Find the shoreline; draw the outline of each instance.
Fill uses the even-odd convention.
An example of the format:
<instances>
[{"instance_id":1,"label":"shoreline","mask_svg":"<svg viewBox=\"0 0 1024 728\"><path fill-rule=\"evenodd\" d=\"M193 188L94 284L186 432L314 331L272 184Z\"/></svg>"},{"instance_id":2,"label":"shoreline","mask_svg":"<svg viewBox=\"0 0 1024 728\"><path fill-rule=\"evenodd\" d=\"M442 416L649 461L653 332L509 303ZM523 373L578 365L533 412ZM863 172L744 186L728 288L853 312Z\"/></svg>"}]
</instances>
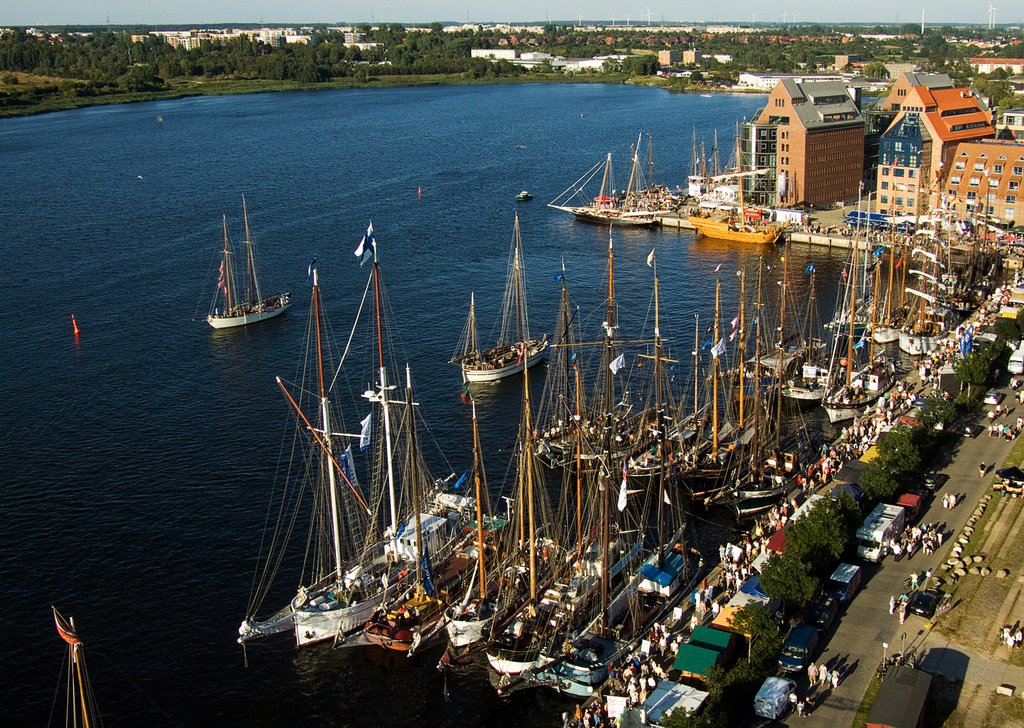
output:
<instances>
[{"instance_id":1,"label":"shoreline","mask_svg":"<svg viewBox=\"0 0 1024 728\"><path fill-rule=\"evenodd\" d=\"M578 75L551 74L540 77L501 77L481 79L447 75L417 76L375 76L364 82L350 79L317 83L277 82L262 80L243 80L231 79L191 82L181 87L152 91L90 97L69 97L59 96L31 105L0 108L0 119L19 118L49 113L94 107L173 100L201 96L217 96L328 90L413 88L423 86L517 85L538 84L584 84L629 85L685 94L766 93L760 90L719 87L675 88L653 76L654 82L647 82L645 77L629 77L622 74ZM52 84L75 83L80 80L54 77Z\"/></svg>"}]
</instances>

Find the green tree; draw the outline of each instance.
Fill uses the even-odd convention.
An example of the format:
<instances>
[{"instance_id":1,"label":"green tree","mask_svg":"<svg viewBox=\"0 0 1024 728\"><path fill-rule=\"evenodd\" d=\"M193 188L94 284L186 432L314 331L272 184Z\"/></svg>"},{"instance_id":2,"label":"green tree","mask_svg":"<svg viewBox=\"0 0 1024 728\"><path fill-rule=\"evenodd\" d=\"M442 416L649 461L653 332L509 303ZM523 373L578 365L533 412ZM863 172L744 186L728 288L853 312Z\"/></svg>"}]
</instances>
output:
<instances>
[{"instance_id":1,"label":"green tree","mask_svg":"<svg viewBox=\"0 0 1024 728\"><path fill-rule=\"evenodd\" d=\"M809 574L808 566L791 553L788 548L782 555L773 555L762 567L760 577L761 585L770 597L780 600L790 612L795 612L807 604L813 596L819 582Z\"/></svg>"},{"instance_id":2,"label":"green tree","mask_svg":"<svg viewBox=\"0 0 1024 728\"><path fill-rule=\"evenodd\" d=\"M905 425L900 425L892 429L877 445L878 451L877 464L890 472L896 480L919 474L922 464L922 458L917 436L915 431Z\"/></svg>"},{"instance_id":3,"label":"green tree","mask_svg":"<svg viewBox=\"0 0 1024 728\"><path fill-rule=\"evenodd\" d=\"M879 61L873 61L864 68L864 75L870 78L882 79L890 77L888 71L883 63Z\"/></svg>"},{"instance_id":4,"label":"green tree","mask_svg":"<svg viewBox=\"0 0 1024 728\"><path fill-rule=\"evenodd\" d=\"M944 428L952 423L956 416L956 406L952 401L939 394L933 394L926 398L924 405L921 409L920 422L927 432L934 429L936 425L941 424Z\"/></svg>"},{"instance_id":5,"label":"green tree","mask_svg":"<svg viewBox=\"0 0 1024 728\"><path fill-rule=\"evenodd\" d=\"M900 484L886 468L879 467L877 463L872 463L862 473L858 484L872 501L887 501L900 490Z\"/></svg>"},{"instance_id":6,"label":"green tree","mask_svg":"<svg viewBox=\"0 0 1024 728\"><path fill-rule=\"evenodd\" d=\"M839 560L859 524L860 516L857 506L849 496L826 496L816 502L807 514L792 524L787 531L786 555L792 554L795 558L809 566L812 574L820 578L828 576Z\"/></svg>"}]
</instances>

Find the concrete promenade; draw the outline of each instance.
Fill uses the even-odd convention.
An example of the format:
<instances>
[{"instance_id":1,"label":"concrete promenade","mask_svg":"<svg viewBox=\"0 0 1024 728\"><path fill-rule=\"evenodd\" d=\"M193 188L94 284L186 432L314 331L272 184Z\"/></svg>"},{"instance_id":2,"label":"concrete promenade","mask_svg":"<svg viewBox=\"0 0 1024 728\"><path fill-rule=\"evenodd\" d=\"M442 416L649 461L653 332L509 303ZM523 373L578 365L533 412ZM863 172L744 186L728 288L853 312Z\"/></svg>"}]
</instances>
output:
<instances>
[{"instance_id":1,"label":"concrete promenade","mask_svg":"<svg viewBox=\"0 0 1024 728\"><path fill-rule=\"evenodd\" d=\"M961 648L932 633L929 622L910 613L903 625L888 609L889 597L908 591L905 582L911 573L929 570L936 575L942 575L940 567L949 556L950 547L964 526L981 497L991 492L994 468L1002 465L1014 443L1001 438L990 438L985 433L974 438L963 438L949 455L949 462L936 468L950 478L935 494L918 521L945 523L943 530L947 537L942 547L928 557L919 551L912 557L896 561L890 556L878 565L864 564L865 580L860 593L848 607L816 660L819 665L824 661L830 669L839 668L841 679L838 689L808 689L806 674L798 680L801 697L807 697L812 707L809 715L803 718L789 715L784 724L829 727L850 726L867 688L884 655L913 648L918 656L924 655L923 668L965 683L995 687L1006 682L1024 690L1024 669ZM942 496L948 493L959 494L961 503L952 511L942 509ZM979 466L982 462L990 466L985 478L978 478Z\"/></svg>"}]
</instances>

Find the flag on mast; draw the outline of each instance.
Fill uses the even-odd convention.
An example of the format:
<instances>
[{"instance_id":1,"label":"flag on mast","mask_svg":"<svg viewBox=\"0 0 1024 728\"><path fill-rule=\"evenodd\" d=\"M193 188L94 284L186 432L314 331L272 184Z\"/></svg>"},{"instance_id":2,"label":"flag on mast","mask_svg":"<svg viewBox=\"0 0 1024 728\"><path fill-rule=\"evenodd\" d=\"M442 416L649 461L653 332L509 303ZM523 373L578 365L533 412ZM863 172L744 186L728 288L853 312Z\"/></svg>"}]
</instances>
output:
<instances>
[{"instance_id":1,"label":"flag on mast","mask_svg":"<svg viewBox=\"0 0 1024 728\"><path fill-rule=\"evenodd\" d=\"M368 226L366 233L361 240L354 254L358 258L360 258L360 266L375 256L375 239L373 235L373 226L371 221Z\"/></svg>"},{"instance_id":2,"label":"flag on mast","mask_svg":"<svg viewBox=\"0 0 1024 728\"><path fill-rule=\"evenodd\" d=\"M625 358L624 354L620 354L619 356L610 363L609 367L613 375L618 373L625 365Z\"/></svg>"},{"instance_id":3,"label":"flag on mast","mask_svg":"<svg viewBox=\"0 0 1024 728\"><path fill-rule=\"evenodd\" d=\"M361 422L360 447L360 451L364 451L369 447L370 443L371 431L372 413L366 416Z\"/></svg>"}]
</instances>

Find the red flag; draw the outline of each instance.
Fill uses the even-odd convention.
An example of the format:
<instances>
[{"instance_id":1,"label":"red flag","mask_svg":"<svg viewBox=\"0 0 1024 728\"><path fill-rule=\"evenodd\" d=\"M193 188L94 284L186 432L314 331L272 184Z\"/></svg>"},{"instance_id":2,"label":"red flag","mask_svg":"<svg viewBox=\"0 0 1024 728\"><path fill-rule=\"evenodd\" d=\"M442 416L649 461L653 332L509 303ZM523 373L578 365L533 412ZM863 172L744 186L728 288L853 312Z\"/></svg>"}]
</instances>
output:
<instances>
[{"instance_id":1,"label":"red flag","mask_svg":"<svg viewBox=\"0 0 1024 728\"><path fill-rule=\"evenodd\" d=\"M468 383L467 383L464 388L460 395L463 403L471 403L472 399Z\"/></svg>"},{"instance_id":2,"label":"red flag","mask_svg":"<svg viewBox=\"0 0 1024 728\"><path fill-rule=\"evenodd\" d=\"M75 632L74 627L58 613L55 607L52 607L53 611L56 628L61 638L69 645L76 646L81 643Z\"/></svg>"},{"instance_id":3,"label":"red flag","mask_svg":"<svg viewBox=\"0 0 1024 728\"><path fill-rule=\"evenodd\" d=\"M219 271L219 275L217 285L217 289L222 289L225 287L224 264L223 259L220 264Z\"/></svg>"}]
</instances>

